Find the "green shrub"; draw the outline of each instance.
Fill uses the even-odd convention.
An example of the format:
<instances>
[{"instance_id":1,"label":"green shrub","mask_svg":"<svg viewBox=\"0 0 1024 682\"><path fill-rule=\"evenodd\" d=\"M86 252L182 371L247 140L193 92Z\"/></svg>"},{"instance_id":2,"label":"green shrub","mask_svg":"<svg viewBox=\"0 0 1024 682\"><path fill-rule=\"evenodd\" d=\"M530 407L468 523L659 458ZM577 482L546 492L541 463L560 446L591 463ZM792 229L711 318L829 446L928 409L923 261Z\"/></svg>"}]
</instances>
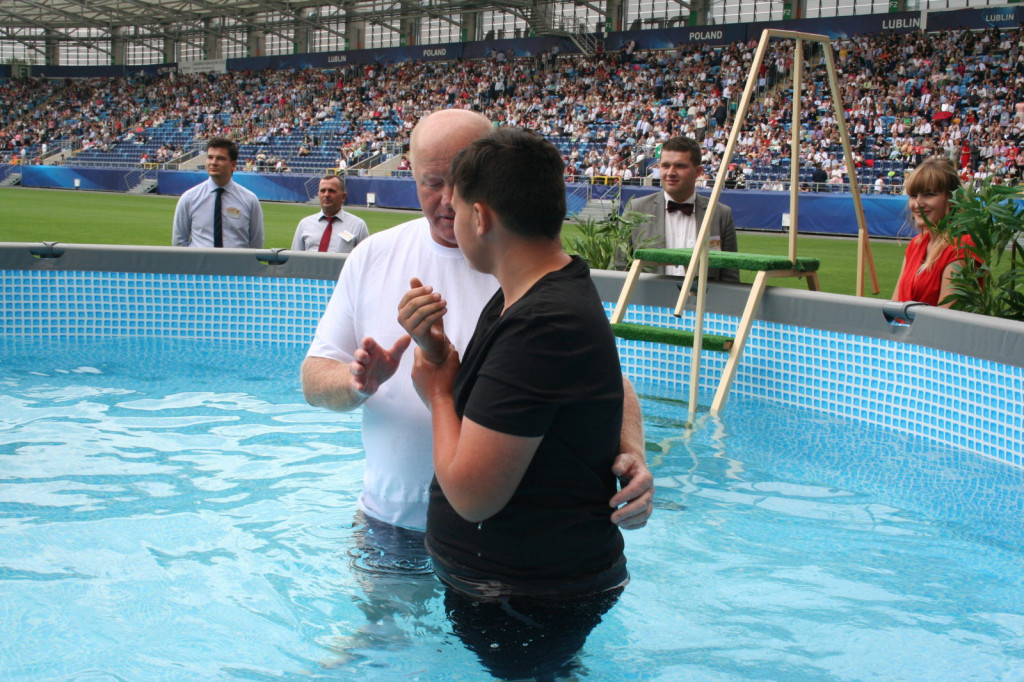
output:
<instances>
[{"instance_id":1,"label":"green shrub","mask_svg":"<svg viewBox=\"0 0 1024 682\"><path fill-rule=\"evenodd\" d=\"M980 314L1024 321L1024 247L1020 241L1024 236L1024 209L1016 202L1024 197L1023 188L985 184L979 191L967 186L954 193L950 213L939 222L938 229L953 243L966 236L974 243L963 247L981 262L968 258L965 265L954 274L951 283L953 291L942 303L952 302L953 308Z\"/></svg>"},{"instance_id":2,"label":"green shrub","mask_svg":"<svg viewBox=\"0 0 1024 682\"><path fill-rule=\"evenodd\" d=\"M633 259L634 248L643 248L650 245L653 239L645 240L634 247L631 241L631 237L641 224L651 219L651 215L633 211L626 211L621 216L614 205L611 212L604 220L576 217L573 221L580 235L565 237L565 247L568 252L578 255L586 261L592 269L601 269L605 270L626 269Z\"/></svg>"}]
</instances>

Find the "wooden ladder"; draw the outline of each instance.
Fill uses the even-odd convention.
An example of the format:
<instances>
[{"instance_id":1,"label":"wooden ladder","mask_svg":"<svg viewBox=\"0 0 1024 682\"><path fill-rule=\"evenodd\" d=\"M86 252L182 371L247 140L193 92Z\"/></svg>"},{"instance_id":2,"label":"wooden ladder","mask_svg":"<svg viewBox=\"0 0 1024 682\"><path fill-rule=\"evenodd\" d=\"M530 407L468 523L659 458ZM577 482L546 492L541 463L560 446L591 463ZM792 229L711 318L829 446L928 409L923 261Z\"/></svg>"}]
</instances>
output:
<instances>
[{"instance_id":1,"label":"wooden ladder","mask_svg":"<svg viewBox=\"0 0 1024 682\"><path fill-rule=\"evenodd\" d=\"M845 118L830 41L828 36L765 28L754 57L704 217L697 235L694 249L638 249L611 319L613 330L618 337L692 347L689 406L690 423L695 419L702 349L728 353L729 358L718 385L710 412L717 415L725 403L768 280L785 277L806 278L810 290L820 291L818 276L819 260L811 258L798 258L796 253L798 216L800 131L804 41L816 42L823 45L831 92L858 224L858 257L857 294L863 295L865 265L872 275L874 293L878 294L878 286ZM793 105L791 135L789 250L787 257L710 250L710 226L719 203L726 175L757 83L759 70L772 37L794 40ZM623 323L630 296L644 266L654 264L686 265L686 271L674 314L681 317L696 280L706 284L709 268L728 268L756 272L735 337L703 334L707 286L696 287L695 325L693 330L673 329Z\"/></svg>"},{"instance_id":2,"label":"wooden ladder","mask_svg":"<svg viewBox=\"0 0 1024 682\"><path fill-rule=\"evenodd\" d=\"M697 326L694 330L658 327L622 322L634 287L645 265L662 264L689 266L693 258L694 249L640 249L635 252L632 264L611 319L613 333L621 338L689 347L693 347L695 357L703 350L728 353L728 360L719 381L711 409L711 414L718 414L724 406L762 297L769 279L788 277L805 277L810 290L819 291L820 286L817 274L820 264L817 258L798 258L794 260L781 256L715 251L707 251L706 262L702 262L702 268L727 268L756 272L740 321L733 337L703 333L703 291L698 292ZM687 267L687 274L674 311L675 316L682 316L690 293L689 274L695 269ZM695 387L700 375L691 378L691 421L696 408Z\"/></svg>"}]
</instances>

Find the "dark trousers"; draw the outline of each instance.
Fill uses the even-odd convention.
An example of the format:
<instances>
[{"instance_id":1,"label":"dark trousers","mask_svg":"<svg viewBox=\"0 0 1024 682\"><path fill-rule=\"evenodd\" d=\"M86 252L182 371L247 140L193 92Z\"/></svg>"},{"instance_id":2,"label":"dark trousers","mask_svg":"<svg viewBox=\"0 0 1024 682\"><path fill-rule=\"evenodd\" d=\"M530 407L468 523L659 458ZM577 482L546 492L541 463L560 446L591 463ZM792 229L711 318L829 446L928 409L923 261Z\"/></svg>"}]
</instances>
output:
<instances>
[{"instance_id":1,"label":"dark trousers","mask_svg":"<svg viewBox=\"0 0 1024 682\"><path fill-rule=\"evenodd\" d=\"M583 597L561 600L548 598L512 597L490 600L469 597L450 588L445 589L445 608L454 631L469 649L474 652L493 676L505 680L525 679L554 680L569 676L578 666L575 658L592 630L601 622L603 616L617 601L622 592L621 588Z\"/></svg>"}]
</instances>

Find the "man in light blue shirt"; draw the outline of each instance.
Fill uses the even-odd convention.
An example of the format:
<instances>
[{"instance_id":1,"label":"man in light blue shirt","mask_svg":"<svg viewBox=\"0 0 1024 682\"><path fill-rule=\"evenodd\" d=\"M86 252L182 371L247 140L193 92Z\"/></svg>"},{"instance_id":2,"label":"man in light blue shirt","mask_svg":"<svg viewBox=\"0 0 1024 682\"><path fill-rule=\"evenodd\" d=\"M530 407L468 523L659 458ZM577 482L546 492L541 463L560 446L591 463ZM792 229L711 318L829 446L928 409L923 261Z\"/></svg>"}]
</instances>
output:
<instances>
[{"instance_id":1,"label":"man in light blue shirt","mask_svg":"<svg viewBox=\"0 0 1024 682\"><path fill-rule=\"evenodd\" d=\"M319 182L318 196L323 211L302 219L298 224L290 250L341 253L349 253L359 243L369 236L368 227L363 219L342 210L347 196L344 178L337 175L325 175Z\"/></svg>"},{"instance_id":2,"label":"man in light blue shirt","mask_svg":"<svg viewBox=\"0 0 1024 682\"><path fill-rule=\"evenodd\" d=\"M180 198L175 211L172 238L172 245L213 248L262 248L264 237L263 213L257 195L232 181L239 154L237 145L228 138L212 138L208 143L206 160L207 180L185 192Z\"/></svg>"}]
</instances>

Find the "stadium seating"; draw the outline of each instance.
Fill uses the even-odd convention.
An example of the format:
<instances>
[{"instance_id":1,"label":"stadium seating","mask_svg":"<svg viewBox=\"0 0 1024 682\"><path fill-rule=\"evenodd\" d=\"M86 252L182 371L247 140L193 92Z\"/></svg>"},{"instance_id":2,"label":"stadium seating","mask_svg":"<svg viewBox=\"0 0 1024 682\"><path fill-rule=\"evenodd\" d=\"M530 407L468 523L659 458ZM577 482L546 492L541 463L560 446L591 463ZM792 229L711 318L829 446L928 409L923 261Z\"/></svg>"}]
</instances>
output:
<instances>
[{"instance_id":1,"label":"stadium seating","mask_svg":"<svg viewBox=\"0 0 1024 682\"><path fill-rule=\"evenodd\" d=\"M637 182L649 174L657 143L667 135L681 134L699 137L705 148L704 168L710 182L718 168L730 114L744 81L749 45L735 44L713 51L694 43L663 53L560 55L546 67L531 58L461 62L456 70L438 62L381 66L378 78L365 82L358 67L343 67L327 78L313 70L189 76L16 82L0 83L0 99L15 104L0 112L0 154L6 162L39 162L44 141L50 154L64 148L67 165L135 168L146 153L149 163L176 163L202 153L208 136L225 135L240 141L240 168L259 155L286 162L289 171L315 175L336 167L343 153L348 167L372 165L406 149L410 125L427 111L457 103L477 108L497 121L544 131L567 160L574 157L577 174L615 175L627 167ZM859 165L856 179L868 189L879 176L893 192L909 169L929 154L946 153L960 158L960 144L967 136L975 146L965 158L970 170L1016 183L1024 118L1015 114L1014 103L1024 102L1024 78L1009 56L995 51L1001 37L995 29L990 42L965 41L961 32L902 37L861 36L836 42L847 54L840 76L849 125L862 127L852 141ZM786 80L772 81L757 93L757 116L751 116L734 159L748 166L748 188L788 187L792 90ZM812 163L824 159L827 166L842 160L842 148L835 143L824 73L812 68L804 93L800 182L809 182ZM523 72L503 94L481 86L511 67ZM768 62L787 58L787 42L774 43ZM940 105L954 115L932 121ZM698 64L691 58L697 50L710 56ZM734 89L730 101L720 94L727 84ZM1018 31L1006 35L1016 46ZM660 76L662 83L656 95L653 84ZM725 111L724 127L715 117Z\"/></svg>"}]
</instances>

